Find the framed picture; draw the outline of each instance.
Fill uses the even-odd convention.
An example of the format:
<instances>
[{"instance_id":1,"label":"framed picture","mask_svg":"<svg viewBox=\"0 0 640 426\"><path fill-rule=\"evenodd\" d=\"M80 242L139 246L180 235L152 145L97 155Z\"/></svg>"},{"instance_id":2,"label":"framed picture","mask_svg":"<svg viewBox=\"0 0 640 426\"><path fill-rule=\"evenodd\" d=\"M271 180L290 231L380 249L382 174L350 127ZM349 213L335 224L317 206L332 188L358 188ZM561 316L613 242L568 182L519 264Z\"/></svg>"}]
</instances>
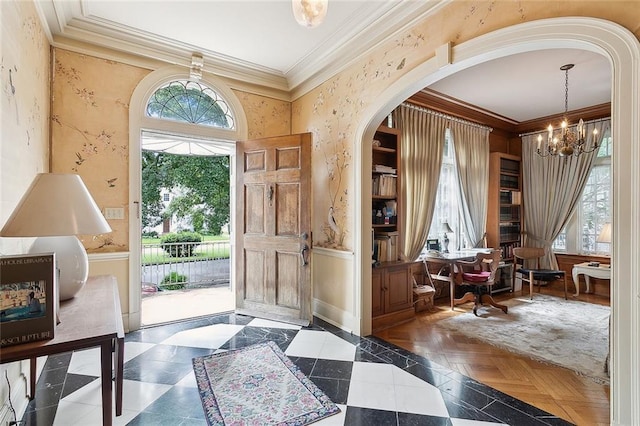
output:
<instances>
[{"instance_id":1,"label":"framed picture","mask_svg":"<svg viewBox=\"0 0 640 426\"><path fill-rule=\"evenodd\" d=\"M53 253L46 254L11 256L0 256L0 347L26 343L34 341L50 339L54 337L56 313L55 286L56 273L55 258Z\"/></svg>"}]
</instances>

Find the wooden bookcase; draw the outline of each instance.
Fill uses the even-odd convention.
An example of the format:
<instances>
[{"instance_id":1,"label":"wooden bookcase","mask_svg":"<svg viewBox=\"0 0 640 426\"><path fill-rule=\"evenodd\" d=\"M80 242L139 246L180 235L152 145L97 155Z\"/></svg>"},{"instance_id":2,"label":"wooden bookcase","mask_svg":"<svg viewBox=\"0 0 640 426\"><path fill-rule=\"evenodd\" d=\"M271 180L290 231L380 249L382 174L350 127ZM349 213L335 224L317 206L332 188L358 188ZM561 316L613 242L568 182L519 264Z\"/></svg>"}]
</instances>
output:
<instances>
[{"instance_id":1,"label":"wooden bookcase","mask_svg":"<svg viewBox=\"0 0 640 426\"><path fill-rule=\"evenodd\" d=\"M378 127L372 142L372 188L371 219L374 241L374 258L372 274L372 327L374 331L412 319L415 314L413 306L413 276L411 268L412 262L401 261L402 227L401 215L403 204L400 192L401 184L400 157L400 130L383 126Z\"/></svg>"},{"instance_id":2,"label":"wooden bookcase","mask_svg":"<svg viewBox=\"0 0 640 426\"><path fill-rule=\"evenodd\" d=\"M374 233L374 259L380 263L397 261L400 257L400 246L402 238L401 214L402 202L399 191L401 182L400 165L400 133L398 129L380 126L374 136L372 147L372 226Z\"/></svg>"},{"instance_id":3,"label":"wooden bookcase","mask_svg":"<svg viewBox=\"0 0 640 426\"><path fill-rule=\"evenodd\" d=\"M505 264L512 264L513 256L513 248L521 246L522 229L523 223L522 196L521 157L494 151L490 154L489 187L489 192L487 218L487 247L499 249L502 255L502 260ZM501 276L494 288L494 292L512 290L511 275L509 268L505 265L501 270Z\"/></svg>"}]
</instances>

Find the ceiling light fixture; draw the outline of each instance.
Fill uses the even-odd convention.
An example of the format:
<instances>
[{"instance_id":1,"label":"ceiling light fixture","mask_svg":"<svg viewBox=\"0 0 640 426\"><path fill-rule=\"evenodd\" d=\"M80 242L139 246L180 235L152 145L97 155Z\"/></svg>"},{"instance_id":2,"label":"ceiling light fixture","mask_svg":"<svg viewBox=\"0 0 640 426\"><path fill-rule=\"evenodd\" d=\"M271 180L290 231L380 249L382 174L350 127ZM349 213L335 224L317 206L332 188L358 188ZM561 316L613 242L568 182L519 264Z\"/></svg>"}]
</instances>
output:
<instances>
[{"instance_id":1,"label":"ceiling light fixture","mask_svg":"<svg viewBox=\"0 0 640 426\"><path fill-rule=\"evenodd\" d=\"M301 25L310 28L316 27L322 23L326 15L328 6L328 0L292 0L292 6L293 14L297 22Z\"/></svg>"},{"instance_id":2,"label":"ceiling light fixture","mask_svg":"<svg viewBox=\"0 0 640 426\"><path fill-rule=\"evenodd\" d=\"M537 139L537 154L542 157L553 156L558 156L568 157L572 155L577 156L583 153L591 153L599 148L597 136L597 129L593 129L593 135L591 144L589 144L586 135L586 125L582 119L580 119L575 129L570 131L568 121L568 76L569 70L573 68L575 64L566 64L559 68L565 72L565 110L563 120L561 123L560 129L556 132L551 124L547 128L548 135L546 145L543 149L542 144L543 136L539 135Z\"/></svg>"}]
</instances>

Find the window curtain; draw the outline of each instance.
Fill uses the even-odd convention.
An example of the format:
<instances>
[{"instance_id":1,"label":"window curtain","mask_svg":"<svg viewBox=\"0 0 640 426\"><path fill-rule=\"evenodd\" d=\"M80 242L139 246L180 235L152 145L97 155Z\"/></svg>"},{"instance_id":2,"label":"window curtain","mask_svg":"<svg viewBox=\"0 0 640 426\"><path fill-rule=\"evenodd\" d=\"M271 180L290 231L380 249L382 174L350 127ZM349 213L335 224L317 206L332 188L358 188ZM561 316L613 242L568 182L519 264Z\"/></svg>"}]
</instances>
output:
<instances>
[{"instance_id":1,"label":"window curtain","mask_svg":"<svg viewBox=\"0 0 640 426\"><path fill-rule=\"evenodd\" d=\"M546 251L545 258L541 259L541 266L553 269L558 269L558 263L551 247L554 240L563 229L581 197L585 185L597 154L597 150L591 153L584 153L578 156L563 157L557 156L541 157L536 154L538 133L522 136L522 158L524 217L524 245L532 247L544 247ZM592 144L592 133L594 128L598 128L598 137L602 138L610 133L610 119L587 124L588 146ZM547 132L541 132L542 136L546 139Z\"/></svg>"},{"instance_id":2,"label":"window curtain","mask_svg":"<svg viewBox=\"0 0 640 426\"><path fill-rule=\"evenodd\" d=\"M458 196L458 203L465 233L467 240L471 247L484 247L484 240L486 229L486 221L488 202L489 156L489 128L471 125L466 123L452 121L450 128L455 154L456 170L459 189Z\"/></svg>"},{"instance_id":3,"label":"window curtain","mask_svg":"<svg viewBox=\"0 0 640 426\"><path fill-rule=\"evenodd\" d=\"M447 120L439 114L434 114L422 109L406 105L402 105L393 112L394 121L401 132L401 157L400 161L402 173L401 186L400 190L404 200L404 241L403 252L405 260L414 260L418 258L426 242L430 226L433 216L443 153Z\"/></svg>"}]
</instances>

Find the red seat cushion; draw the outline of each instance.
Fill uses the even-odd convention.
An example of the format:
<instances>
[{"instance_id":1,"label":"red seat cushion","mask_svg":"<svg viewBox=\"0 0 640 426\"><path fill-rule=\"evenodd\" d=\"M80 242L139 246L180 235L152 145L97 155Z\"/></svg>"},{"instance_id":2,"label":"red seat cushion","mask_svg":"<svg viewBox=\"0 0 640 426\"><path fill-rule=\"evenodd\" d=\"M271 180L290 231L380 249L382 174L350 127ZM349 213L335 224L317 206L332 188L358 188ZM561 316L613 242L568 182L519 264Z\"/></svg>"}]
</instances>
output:
<instances>
[{"instance_id":1,"label":"red seat cushion","mask_svg":"<svg viewBox=\"0 0 640 426\"><path fill-rule=\"evenodd\" d=\"M484 272L472 273L463 273L463 280L469 282L486 282L489 278L491 274L489 273L491 272L482 271Z\"/></svg>"}]
</instances>

